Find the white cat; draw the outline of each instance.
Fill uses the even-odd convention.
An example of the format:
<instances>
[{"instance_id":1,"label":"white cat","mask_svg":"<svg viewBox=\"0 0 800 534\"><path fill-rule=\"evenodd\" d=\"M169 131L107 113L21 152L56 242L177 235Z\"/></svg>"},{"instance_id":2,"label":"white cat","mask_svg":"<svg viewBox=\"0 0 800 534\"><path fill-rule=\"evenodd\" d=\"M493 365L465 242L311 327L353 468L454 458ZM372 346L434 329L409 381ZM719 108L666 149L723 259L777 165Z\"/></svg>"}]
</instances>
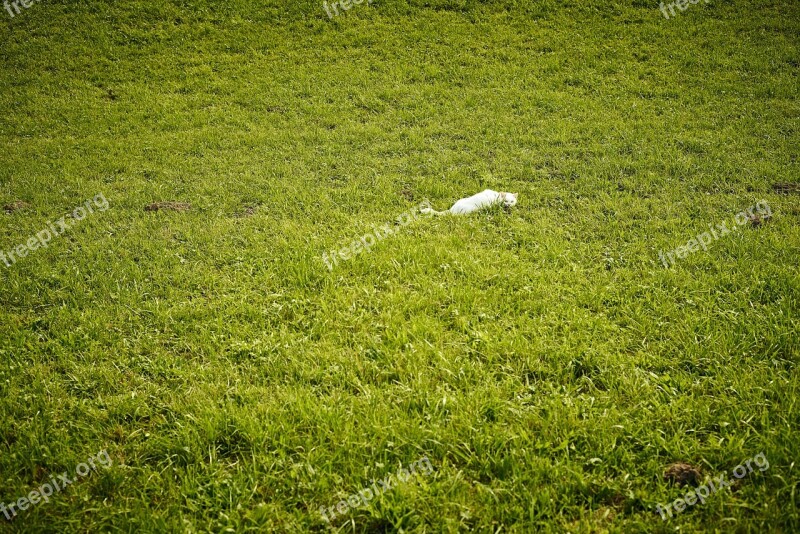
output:
<instances>
[{"instance_id":1,"label":"white cat","mask_svg":"<svg viewBox=\"0 0 800 534\"><path fill-rule=\"evenodd\" d=\"M437 215L454 214L467 214L477 211L495 204L501 204L505 207L511 207L517 204L517 194L505 192L498 192L487 189L482 192L469 197L458 200L449 210L441 211L436 211L430 208L422 208L420 213Z\"/></svg>"}]
</instances>

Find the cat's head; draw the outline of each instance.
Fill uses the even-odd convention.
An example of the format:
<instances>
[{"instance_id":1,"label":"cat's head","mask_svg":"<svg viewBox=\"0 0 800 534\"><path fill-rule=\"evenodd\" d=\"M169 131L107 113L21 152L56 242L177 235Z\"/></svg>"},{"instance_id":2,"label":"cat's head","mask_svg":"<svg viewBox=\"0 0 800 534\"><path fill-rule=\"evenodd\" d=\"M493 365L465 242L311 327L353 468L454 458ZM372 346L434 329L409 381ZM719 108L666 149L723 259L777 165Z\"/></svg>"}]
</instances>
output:
<instances>
[{"instance_id":1,"label":"cat's head","mask_svg":"<svg viewBox=\"0 0 800 534\"><path fill-rule=\"evenodd\" d=\"M502 202L504 207L513 207L517 202L517 194L505 192L502 192L503 198Z\"/></svg>"}]
</instances>

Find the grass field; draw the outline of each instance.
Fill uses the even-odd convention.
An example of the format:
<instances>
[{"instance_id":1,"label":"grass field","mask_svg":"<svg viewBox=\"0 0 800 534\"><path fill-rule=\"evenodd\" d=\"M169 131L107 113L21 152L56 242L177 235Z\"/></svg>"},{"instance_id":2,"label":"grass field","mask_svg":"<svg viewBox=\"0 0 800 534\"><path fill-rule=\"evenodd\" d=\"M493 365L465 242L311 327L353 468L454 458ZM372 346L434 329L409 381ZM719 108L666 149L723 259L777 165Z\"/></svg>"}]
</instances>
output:
<instances>
[{"instance_id":1,"label":"grass field","mask_svg":"<svg viewBox=\"0 0 800 534\"><path fill-rule=\"evenodd\" d=\"M800 316L800 102L800 2L785 0L699 2L665 19L656 1L374 0L329 17L320 2L45 0L0 17L0 220L0 367L0 503L1 531L50 532L789 532L800 530ZM402 217L426 201L438 210L486 188L519 193L519 205L461 217ZM670 518L657 510L724 472L734 483ZM394 233L327 267L322 257L385 225ZM425 458L431 466L384 492L374 483ZM65 473L74 480L41 503L33 494ZM725 224L730 231L699 247L689 240ZM678 462L696 479L684 488L669 479ZM745 461L762 466L734 481L733 469ZM674 265L665 266L658 253L673 252ZM374 498L346 501L370 487Z\"/></svg>"}]
</instances>

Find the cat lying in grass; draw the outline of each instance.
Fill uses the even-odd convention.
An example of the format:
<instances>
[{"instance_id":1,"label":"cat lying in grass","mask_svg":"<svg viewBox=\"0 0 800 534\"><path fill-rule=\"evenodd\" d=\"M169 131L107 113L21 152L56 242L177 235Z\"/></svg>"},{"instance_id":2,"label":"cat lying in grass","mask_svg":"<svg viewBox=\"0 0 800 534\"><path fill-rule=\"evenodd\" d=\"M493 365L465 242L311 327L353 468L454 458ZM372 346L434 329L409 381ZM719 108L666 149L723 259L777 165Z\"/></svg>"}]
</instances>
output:
<instances>
[{"instance_id":1,"label":"cat lying in grass","mask_svg":"<svg viewBox=\"0 0 800 534\"><path fill-rule=\"evenodd\" d=\"M420 213L437 215L454 214L468 214L485 208L495 204L501 204L508 209L517 204L517 194L505 192L498 192L487 189L482 192L469 197L458 200L449 210L441 211L436 211L430 208L422 208Z\"/></svg>"}]
</instances>

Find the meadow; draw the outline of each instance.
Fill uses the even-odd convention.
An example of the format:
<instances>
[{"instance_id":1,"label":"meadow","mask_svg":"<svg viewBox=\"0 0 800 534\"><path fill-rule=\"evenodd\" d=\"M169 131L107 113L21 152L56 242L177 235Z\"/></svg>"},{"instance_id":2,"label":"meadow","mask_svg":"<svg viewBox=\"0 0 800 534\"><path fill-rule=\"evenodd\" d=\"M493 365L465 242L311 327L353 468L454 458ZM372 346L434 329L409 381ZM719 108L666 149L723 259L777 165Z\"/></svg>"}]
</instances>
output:
<instances>
[{"instance_id":1,"label":"meadow","mask_svg":"<svg viewBox=\"0 0 800 534\"><path fill-rule=\"evenodd\" d=\"M800 159L800 3L786 0L711 0L664 17L657 0L373 0L328 15L322 2L42 0L12 15L0 8L0 250L0 266L0 532L800 532L800 373ZM425 202L439 210L486 188L519 194L519 204L465 216L399 218ZM733 484L665 517L663 507L724 473ZM731 230L699 248L690 241L726 221ZM41 502L32 494L64 474L72 480ZM393 231L356 253L351 244L385 226ZM329 266L322 255L345 248L351 252ZM46 243L35 238L47 228L59 233ZM406 474L425 457L432 468ZM372 500L350 499L372 487Z\"/></svg>"}]
</instances>

